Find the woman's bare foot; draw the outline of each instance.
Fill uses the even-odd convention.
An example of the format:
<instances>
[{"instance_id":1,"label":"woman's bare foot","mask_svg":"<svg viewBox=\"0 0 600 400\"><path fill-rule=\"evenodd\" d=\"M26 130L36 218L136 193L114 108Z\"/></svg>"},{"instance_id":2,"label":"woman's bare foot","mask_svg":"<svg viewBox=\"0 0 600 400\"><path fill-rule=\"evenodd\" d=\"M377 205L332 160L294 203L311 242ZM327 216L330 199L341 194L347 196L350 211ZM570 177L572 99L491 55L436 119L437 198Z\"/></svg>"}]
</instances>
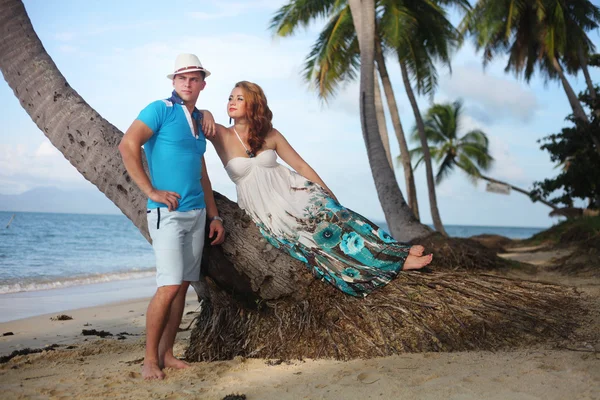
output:
<instances>
[{"instance_id":1,"label":"woman's bare foot","mask_svg":"<svg viewBox=\"0 0 600 400\"><path fill-rule=\"evenodd\" d=\"M417 257L409 254L403 266L403 270L412 270L419 269L429 264L432 260L433 255L431 254L424 256Z\"/></svg>"},{"instance_id":2,"label":"woman's bare foot","mask_svg":"<svg viewBox=\"0 0 600 400\"><path fill-rule=\"evenodd\" d=\"M420 245L415 245L410 248L409 253L410 255L420 257L418 256L422 256L424 252L424 247Z\"/></svg>"},{"instance_id":3,"label":"woman's bare foot","mask_svg":"<svg viewBox=\"0 0 600 400\"><path fill-rule=\"evenodd\" d=\"M144 379L149 380L159 379L160 380L164 379L165 375L160 368L158 364L158 363L147 362L145 361L142 368L142 375Z\"/></svg>"},{"instance_id":4,"label":"woman's bare foot","mask_svg":"<svg viewBox=\"0 0 600 400\"><path fill-rule=\"evenodd\" d=\"M167 355L165 355L164 363L164 367L166 368L181 369L189 368L190 366L189 364L173 356Z\"/></svg>"}]
</instances>

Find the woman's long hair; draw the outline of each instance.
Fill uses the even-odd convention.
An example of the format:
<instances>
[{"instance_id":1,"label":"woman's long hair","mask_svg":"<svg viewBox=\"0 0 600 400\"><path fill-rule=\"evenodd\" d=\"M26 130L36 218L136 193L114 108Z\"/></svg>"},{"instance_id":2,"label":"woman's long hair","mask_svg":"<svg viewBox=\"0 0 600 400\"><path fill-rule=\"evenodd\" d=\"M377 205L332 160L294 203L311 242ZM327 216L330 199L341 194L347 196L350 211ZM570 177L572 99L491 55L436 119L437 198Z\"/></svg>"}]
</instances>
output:
<instances>
[{"instance_id":1,"label":"woman's long hair","mask_svg":"<svg viewBox=\"0 0 600 400\"><path fill-rule=\"evenodd\" d=\"M268 106L266 97L261 87L254 83L246 81L240 81L234 86L242 89L246 106L246 118L249 124L249 131L248 142L251 148L251 151L255 154L261 149L265 141L265 137L272 129L272 120L273 114Z\"/></svg>"}]
</instances>

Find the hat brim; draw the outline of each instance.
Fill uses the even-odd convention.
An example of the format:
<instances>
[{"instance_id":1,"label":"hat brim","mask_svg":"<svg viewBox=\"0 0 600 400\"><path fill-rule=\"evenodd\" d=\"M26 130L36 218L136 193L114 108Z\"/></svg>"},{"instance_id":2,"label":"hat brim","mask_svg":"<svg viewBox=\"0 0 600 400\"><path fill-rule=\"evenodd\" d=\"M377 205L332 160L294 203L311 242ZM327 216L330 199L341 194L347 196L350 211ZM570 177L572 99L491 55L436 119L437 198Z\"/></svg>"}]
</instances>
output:
<instances>
[{"instance_id":1,"label":"hat brim","mask_svg":"<svg viewBox=\"0 0 600 400\"><path fill-rule=\"evenodd\" d=\"M176 75L181 74L192 72L200 71L205 73L205 78L211 75L211 73L207 70L203 68L192 68L194 69L190 69L167 75L168 80L172 80Z\"/></svg>"}]
</instances>

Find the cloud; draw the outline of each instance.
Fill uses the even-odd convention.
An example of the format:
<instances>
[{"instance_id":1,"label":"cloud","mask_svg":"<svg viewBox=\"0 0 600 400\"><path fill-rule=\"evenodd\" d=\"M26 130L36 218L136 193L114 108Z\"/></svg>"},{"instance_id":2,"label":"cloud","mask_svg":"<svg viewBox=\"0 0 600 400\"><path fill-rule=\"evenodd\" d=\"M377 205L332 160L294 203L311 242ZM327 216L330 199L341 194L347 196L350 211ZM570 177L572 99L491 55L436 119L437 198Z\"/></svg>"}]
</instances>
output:
<instances>
[{"instance_id":1,"label":"cloud","mask_svg":"<svg viewBox=\"0 0 600 400\"><path fill-rule=\"evenodd\" d=\"M488 136L490 143L490 152L495 161L488 175L492 178L504 181L508 183L517 184L525 182L531 182L524 170L519 164L519 160L512 155L509 144L496 136Z\"/></svg>"},{"instance_id":2,"label":"cloud","mask_svg":"<svg viewBox=\"0 0 600 400\"><path fill-rule=\"evenodd\" d=\"M0 186L3 194L16 194L40 186L53 186L73 188L90 185L79 173L48 140L44 139L37 147L30 148L22 144L13 145L5 144L0 144Z\"/></svg>"},{"instance_id":3,"label":"cloud","mask_svg":"<svg viewBox=\"0 0 600 400\"><path fill-rule=\"evenodd\" d=\"M534 93L514 79L495 76L491 74L486 74L480 66L469 64L455 67L452 74L444 76L440 79L440 87L446 96L453 99L463 98L468 106L470 114L481 121L490 123L496 120L508 117L527 122L532 120L540 106Z\"/></svg>"}]
</instances>

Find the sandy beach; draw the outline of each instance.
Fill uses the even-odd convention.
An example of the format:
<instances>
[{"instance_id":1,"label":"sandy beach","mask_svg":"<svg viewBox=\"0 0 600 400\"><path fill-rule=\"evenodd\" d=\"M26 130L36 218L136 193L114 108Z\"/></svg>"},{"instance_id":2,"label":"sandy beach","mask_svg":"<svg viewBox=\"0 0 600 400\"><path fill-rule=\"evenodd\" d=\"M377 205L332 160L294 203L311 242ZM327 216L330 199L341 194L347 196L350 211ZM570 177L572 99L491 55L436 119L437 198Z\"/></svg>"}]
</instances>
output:
<instances>
[{"instance_id":1,"label":"sandy beach","mask_svg":"<svg viewBox=\"0 0 600 400\"><path fill-rule=\"evenodd\" d=\"M600 399L600 341L596 340L564 344L548 344L511 351L403 354L396 356L344 362L333 360L273 360L237 358L229 361L193 364L187 370L168 370L165 381L145 382L140 374L144 342L144 315L148 302L148 297L0 323L0 334L13 334L0 337L0 357L22 349L48 349L38 353L16 356L0 365L0 385L3 399L101 399L106 398L129 399L221 399L232 393L244 394L249 399L542 399ZM596 278L567 278L544 272L543 268L563 253L512 248L506 257L524 260L541 268L539 274L528 278L559 281L579 287L590 307L590 312L580 329L590 338L589 332L600 332L600 281ZM175 350L182 357L191 333L189 327L199 310L195 294L190 290ZM82 330L93 330L113 334L104 338L82 335ZM70 316L71 320L52 320L58 313Z\"/></svg>"}]
</instances>

